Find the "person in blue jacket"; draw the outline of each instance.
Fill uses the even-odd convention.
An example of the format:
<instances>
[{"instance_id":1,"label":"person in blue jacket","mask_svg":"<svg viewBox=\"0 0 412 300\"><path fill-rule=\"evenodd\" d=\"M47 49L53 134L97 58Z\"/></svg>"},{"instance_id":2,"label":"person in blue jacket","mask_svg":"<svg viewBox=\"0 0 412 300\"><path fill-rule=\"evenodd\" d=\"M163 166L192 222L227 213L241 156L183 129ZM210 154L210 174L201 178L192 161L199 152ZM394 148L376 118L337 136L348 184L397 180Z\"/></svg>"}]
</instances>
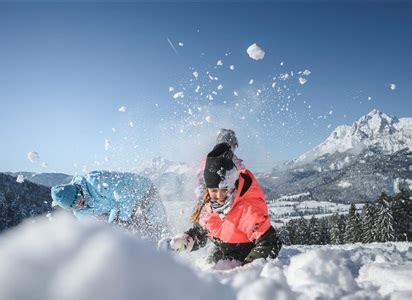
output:
<instances>
[{"instance_id":1,"label":"person in blue jacket","mask_svg":"<svg viewBox=\"0 0 412 300\"><path fill-rule=\"evenodd\" d=\"M83 217L90 216L106 221L110 223L114 223L138 233L143 237L156 241L161 238L162 231L166 231L166 218L163 205L153 184L148 178L131 173L127 173L103 171L95 171L83 176L74 176L72 180L69 184L60 185L52 187L51 194L54 204L66 209L73 210L74 215L79 219Z\"/></svg>"}]
</instances>

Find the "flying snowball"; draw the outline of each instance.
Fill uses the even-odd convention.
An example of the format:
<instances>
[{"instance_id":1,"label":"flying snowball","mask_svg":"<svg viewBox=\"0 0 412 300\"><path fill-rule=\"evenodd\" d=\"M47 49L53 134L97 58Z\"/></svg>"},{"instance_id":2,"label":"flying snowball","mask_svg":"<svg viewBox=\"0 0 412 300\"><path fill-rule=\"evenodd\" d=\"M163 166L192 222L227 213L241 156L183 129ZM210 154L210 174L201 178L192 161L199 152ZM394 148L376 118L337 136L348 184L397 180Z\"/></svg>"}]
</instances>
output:
<instances>
[{"instance_id":1,"label":"flying snowball","mask_svg":"<svg viewBox=\"0 0 412 300\"><path fill-rule=\"evenodd\" d=\"M184 45L184 43L180 42L177 44L181 47L185 46Z\"/></svg>"},{"instance_id":2,"label":"flying snowball","mask_svg":"<svg viewBox=\"0 0 412 300\"><path fill-rule=\"evenodd\" d=\"M40 158L38 152L32 151L33 152L29 152L28 155L28 159L33 163L38 162Z\"/></svg>"},{"instance_id":3,"label":"flying snowball","mask_svg":"<svg viewBox=\"0 0 412 300\"><path fill-rule=\"evenodd\" d=\"M396 84L391 83L390 85L390 89L393 90L397 89L396 88Z\"/></svg>"},{"instance_id":4,"label":"flying snowball","mask_svg":"<svg viewBox=\"0 0 412 300\"><path fill-rule=\"evenodd\" d=\"M18 175L16 179L16 182L19 183L23 183L24 181L24 176L22 175Z\"/></svg>"},{"instance_id":5,"label":"flying snowball","mask_svg":"<svg viewBox=\"0 0 412 300\"><path fill-rule=\"evenodd\" d=\"M302 77L299 77L299 83L302 85L306 83L307 81L308 80Z\"/></svg>"},{"instance_id":6,"label":"flying snowball","mask_svg":"<svg viewBox=\"0 0 412 300\"><path fill-rule=\"evenodd\" d=\"M221 60L220 60L217 62L217 66L222 66L223 65L223 61Z\"/></svg>"},{"instance_id":7,"label":"flying snowball","mask_svg":"<svg viewBox=\"0 0 412 300\"><path fill-rule=\"evenodd\" d=\"M247 52L250 58L254 59L255 60L260 60L264 58L265 54L265 52L255 43L248 47Z\"/></svg>"},{"instance_id":8,"label":"flying snowball","mask_svg":"<svg viewBox=\"0 0 412 300\"><path fill-rule=\"evenodd\" d=\"M134 123L132 121L130 122L129 123L129 127L133 127L132 128L134 127Z\"/></svg>"},{"instance_id":9,"label":"flying snowball","mask_svg":"<svg viewBox=\"0 0 412 300\"><path fill-rule=\"evenodd\" d=\"M126 112L127 108L124 106L123 106L119 108L119 112L123 112L121 113Z\"/></svg>"},{"instance_id":10,"label":"flying snowball","mask_svg":"<svg viewBox=\"0 0 412 300\"><path fill-rule=\"evenodd\" d=\"M234 71L232 70L235 70L235 66L234 65L230 65L229 69L230 67L230 70Z\"/></svg>"},{"instance_id":11,"label":"flying snowball","mask_svg":"<svg viewBox=\"0 0 412 300\"><path fill-rule=\"evenodd\" d=\"M194 71L193 74L193 76L197 79L199 75L200 74L196 71Z\"/></svg>"},{"instance_id":12,"label":"flying snowball","mask_svg":"<svg viewBox=\"0 0 412 300\"><path fill-rule=\"evenodd\" d=\"M223 89L223 85L219 85L217 88L218 90L222 90Z\"/></svg>"},{"instance_id":13,"label":"flying snowball","mask_svg":"<svg viewBox=\"0 0 412 300\"><path fill-rule=\"evenodd\" d=\"M44 168L48 168L48 163L44 162L42 162L42 167Z\"/></svg>"},{"instance_id":14,"label":"flying snowball","mask_svg":"<svg viewBox=\"0 0 412 300\"><path fill-rule=\"evenodd\" d=\"M173 98L176 99L180 98L184 98L184 92L178 92L174 94Z\"/></svg>"},{"instance_id":15,"label":"flying snowball","mask_svg":"<svg viewBox=\"0 0 412 300\"><path fill-rule=\"evenodd\" d=\"M206 116L205 120L209 123L213 122L212 121L212 120L211 116Z\"/></svg>"}]
</instances>

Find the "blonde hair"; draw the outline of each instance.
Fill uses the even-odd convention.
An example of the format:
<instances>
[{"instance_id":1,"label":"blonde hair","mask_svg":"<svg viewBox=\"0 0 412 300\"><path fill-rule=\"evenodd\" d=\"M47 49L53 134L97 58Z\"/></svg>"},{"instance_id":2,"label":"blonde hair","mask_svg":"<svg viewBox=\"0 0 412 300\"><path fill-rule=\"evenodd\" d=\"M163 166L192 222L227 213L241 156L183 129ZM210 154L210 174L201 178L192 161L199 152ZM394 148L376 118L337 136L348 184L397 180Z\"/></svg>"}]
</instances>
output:
<instances>
[{"instance_id":1,"label":"blonde hair","mask_svg":"<svg viewBox=\"0 0 412 300\"><path fill-rule=\"evenodd\" d=\"M193 224L198 223L200 218L201 212L206 204L209 203L211 198L208 192L209 191L206 191L203 197L202 202L197 205L194 209L191 215L190 222Z\"/></svg>"}]
</instances>

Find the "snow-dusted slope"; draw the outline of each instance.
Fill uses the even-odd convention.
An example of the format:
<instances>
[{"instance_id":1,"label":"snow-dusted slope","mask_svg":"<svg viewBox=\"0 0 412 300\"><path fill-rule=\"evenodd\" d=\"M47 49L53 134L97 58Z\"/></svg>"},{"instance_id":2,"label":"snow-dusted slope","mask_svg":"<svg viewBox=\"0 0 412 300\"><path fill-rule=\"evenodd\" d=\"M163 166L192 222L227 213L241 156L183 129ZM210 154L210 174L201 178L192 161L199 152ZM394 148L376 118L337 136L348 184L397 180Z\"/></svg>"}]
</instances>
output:
<instances>
[{"instance_id":1,"label":"snow-dusted slope","mask_svg":"<svg viewBox=\"0 0 412 300\"><path fill-rule=\"evenodd\" d=\"M326 140L321 144L297 158L294 162L299 163L308 162L326 154L333 154L337 152L343 152L350 151L355 154L369 147L376 147L381 149L384 153L389 154L407 148L412 148L412 118L403 118L399 119L390 116L375 109L361 118L350 126L344 125L338 126Z\"/></svg>"},{"instance_id":2,"label":"snow-dusted slope","mask_svg":"<svg viewBox=\"0 0 412 300\"><path fill-rule=\"evenodd\" d=\"M259 260L240 268L236 262L223 261L214 266L205 264L207 248L184 256L157 252L154 247L108 225L94 222L80 223L68 215L57 215L50 222L44 217L29 221L4 235L0 235L0 294L2 299L79 299L154 299L215 299L263 300L284 299L412 299L412 289L410 282L412 275L412 243L361 244L337 246L292 246L283 248L278 258L273 260Z\"/></svg>"}]
</instances>

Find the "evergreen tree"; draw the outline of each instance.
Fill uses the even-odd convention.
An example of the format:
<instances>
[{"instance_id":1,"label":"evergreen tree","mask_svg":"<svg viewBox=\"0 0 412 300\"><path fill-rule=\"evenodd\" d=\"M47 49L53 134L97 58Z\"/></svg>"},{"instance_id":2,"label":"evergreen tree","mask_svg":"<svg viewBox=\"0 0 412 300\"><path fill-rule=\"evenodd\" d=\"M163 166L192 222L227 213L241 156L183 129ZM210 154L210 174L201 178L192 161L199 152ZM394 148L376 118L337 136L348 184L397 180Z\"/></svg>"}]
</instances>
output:
<instances>
[{"instance_id":1,"label":"evergreen tree","mask_svg":"<svg viewBox=\"0 0 412 300\"><path fill-rule=\"evenodd\" d=\"M362 221L362 242L367 243L377 242L377 228L375 227L377 215L377 208L375 204L371 203L367 203L364 208L364 215Z\"/></svg>"},{"instance_id":2,"label":"evergreen tree","mask_svg":"<svg viewBox=\"0 0 412 300\"><path fill-rule=\"evenodd\" d=\"M311 245L316 245L320 244L320 223L318 219L313 215L312 216L308 224L308 238L307 243Z\"/></svg>"},{"instance_id":3,"label":"evergreen tree","mask_svg":"<svg viewBox=\"0 0 412 300\"><path fill-rule=\"evenodd\" d=\"M351 244L353 243L360 242L362 238L361 220L359 215L356 210L355 204L351 204L347 220L346 221L345 229L344 242L347 243Z\"/></svg>"},{"instance_id":4,"label":"evergreen tree","mask_svg":"<svg viewBox=\"0 0 412 300\"><path fill-rule=\"evenodd\" d=\"M289 237L289 240L291 245L295 244L299 244L297 242L297 224L296 220L292 219L293 220L289 220L289 221L286 225L286 229L288 233Z\"/></svg>"},{"instance_id":5,"label":"evergreen tree","mask_svg":"<svg viewBox=\"0 0 412 300\"><path fill-rule=\"evenodd\" d=\"M283 245L291 245L291 242L289 234L287 227L288 226L282 226L277 230L278 232L279 237L282 242Z\"/></svg>"},{"instance_id":6,"label":"evergreen tree","mask_svg":"<svg viewBox=\"0 0 412 300\"><path fill-rule=\"evenodd\" d=\"M394 221L395 241L406 241L411 239L408 237L408 233L410 234L409 226L411 221L410 215L411 211L411 205L410 194L405 190L400 190L402 191L395 196L392 202L392 208Z\"/></svg>"},{"instance_id":7,"label":"evergreen tree","mask_svg":"<svg viewBox=\"0 0 412 300\"><path fill-rule=\"evenodd\" d=\"M332 220L331 233L330 232L331 238L331 243L334 244L343 244L344 242L345 227L346 219L344 215L338 215L337 213L333 216Z\"/></svg>"},{"instance_id":8,"label":"evergreen tree","mask_svg":"<svg viewBox=\"0 0 412 300\"><path fill-rule=\"evenodd\" d=\"M297 221L296 240L297 244L302 244L300 245L308 244L309 242L309 237L308 233L309 233L307 220L303 217L303 215L302 213L300 217Z\"/></svg>"},{"instance_id":9,"label":"evergreen tree","mask_svg":"<svg viewBox=\"0 0 412 300\"><path fill-rule=\"evenodd\" d=\"M320 229L319 244L324 245L326 245L330 243L331 241L331 237L328 219L326 218L321 218L320 221Z\"/></svg>"},{"instance_id":10,"label":"evergreen tree","mask_svg":"<svg viewBox=\"0 0 412 300\"><path fill-rule=\"evenodd\" d=\"M377 205L376 203L377 209L377 216L375 225L377 232L377 241L380 242L395 241L394 221L389 196L384 193L382 193L378 200Z\"/></svg>"}]
</instances>

